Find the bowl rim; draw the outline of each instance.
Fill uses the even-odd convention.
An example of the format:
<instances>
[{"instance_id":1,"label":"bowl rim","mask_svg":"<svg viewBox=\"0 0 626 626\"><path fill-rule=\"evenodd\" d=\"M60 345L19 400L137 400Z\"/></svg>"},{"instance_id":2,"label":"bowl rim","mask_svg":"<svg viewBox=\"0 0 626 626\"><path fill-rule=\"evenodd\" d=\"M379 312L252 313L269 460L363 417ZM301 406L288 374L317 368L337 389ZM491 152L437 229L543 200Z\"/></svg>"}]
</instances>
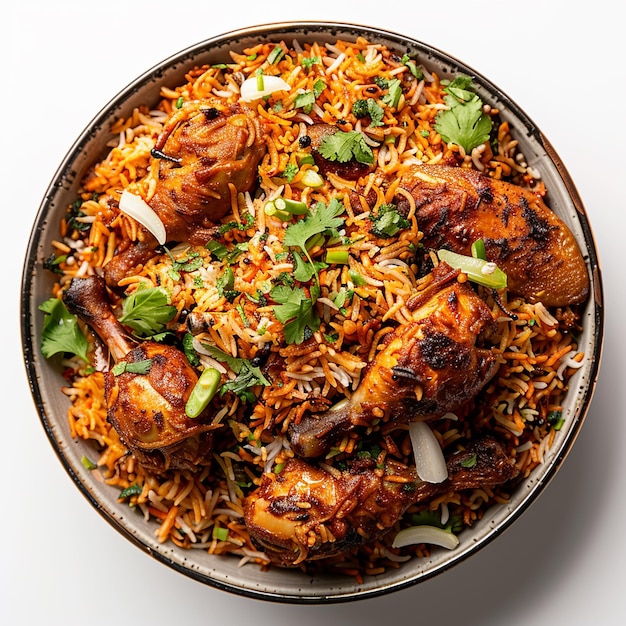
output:
<instances>
[{"instance_id":1,"label":"bowl rim","mask_svg":"<svg viewBox=\"0 0 626 626\"><path fill-rule=\"evenodd\" d=\"M540 495L562 465L580 432L593 397L600 368L604 333L604 301L601 269L593 234L582 200L570 175L553 146L523 110L500 89L480 73L448 53L417 39L380 28L354 23L312 20L267 23L228 31L193 44L167 57L139 75L105 104L74 141L54 174L37 211L28 242L21 278L20 324L24 363L34 404L45 432L58 458L68 474L83 495L105 520L133 544L160 562L186 576L215 588L250 598L300 604L313 604L325 602L342 602L370 598L407 588L445 572L481 549L511 526ZM161 73L194 57L213 46L248 38L262 37L269 38L290 35L311 38L317 33L344 36L350 33L363 35L371 40L382 40L423 50L439 61L473 77L478 85L503 104L545 151L557 172L576 211L577 219L584 239L593 288L588 307L593 307L593 336L594 358L589 370L586 390L575 416L575 421L562 442L554 459L513 510L486 536L452 556L444 565L389 584L381 584L374 588L361 589L354 585L348 592L317 594L312 593L294 594L265 591L217 580L194 568L187 567L165 553L153 549L104 508L73 468L57 439L52 419L48 416L38 374L42 360L34 341L33 324L36 313L33 303L33 290L38 273L38 254L49 206L81 150L116 109L128 98Z\"/></svg>"}]
</instances>

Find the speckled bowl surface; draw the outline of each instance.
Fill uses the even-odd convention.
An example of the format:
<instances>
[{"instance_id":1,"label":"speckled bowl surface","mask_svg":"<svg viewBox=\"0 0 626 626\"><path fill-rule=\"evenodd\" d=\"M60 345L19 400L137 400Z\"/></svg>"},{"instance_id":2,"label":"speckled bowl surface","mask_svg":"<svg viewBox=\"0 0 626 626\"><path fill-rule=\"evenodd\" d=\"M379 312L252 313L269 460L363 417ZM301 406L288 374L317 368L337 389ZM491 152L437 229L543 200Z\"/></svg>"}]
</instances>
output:
<instances>
[{"instance_id":1,"label":"speckled bowl surface","mask_svg":"<svg viewBox=\"0 0 626 626\"><path fill-rule=\"evenodd\" d=\"M519 518L556 474L575 441L588 410L599 369L603 330L603 301L600 269L587 215L568 172L546 138L522 110L485 77L460 61L426 44L398 34L351 24L319 22L301 22L264 25L230 32L189 47L144 73L112 99L99 113L74 143L53 177L36 217L24 263L21 318L24 356L32 393L45 432L71 479L100 514L134 544L164 564L196 580L221 589L251 597L282 602L318 603L353 600L376 596L411 586L441 573L480 550ZM588 357L572 379L564 407L565 424L544 461L516 491L509 504L491 509L471 530L460 533L460 545L453 551L434 549L430 558L409 561L383 575L370 577L360 584L348 577L314 577L295 571L273 568L267 573L252 565L239 568L237 559L209 555L199 550L182 550L170 543L162 544L156 540L153 524L117 500L117 490L96 481L80 460L88 451L87 444L71 438L66 416L69 401L60 391L63 381L60 370L43 358L39 350L43 314L37 308L49 296L53 278L41 268L43 261L49 254L51 241L57 237L58 225L67 205L73 201L86 168L105 153L111 122L127 115L139 104L158 102L160 86L182 84L185 72L196 65L227 61L229 49L241 49L264 40L334 41L338 38L352 40L360 35L399 50L416 54L420 62L443 78L462 73L473 76L480 98L501 110L502 119L508 120L530 165L539 170L549 191L551 206L573 231L588 263L592 289L583 317L584 330L579 345Z\"/></svg>"}]
</instances>

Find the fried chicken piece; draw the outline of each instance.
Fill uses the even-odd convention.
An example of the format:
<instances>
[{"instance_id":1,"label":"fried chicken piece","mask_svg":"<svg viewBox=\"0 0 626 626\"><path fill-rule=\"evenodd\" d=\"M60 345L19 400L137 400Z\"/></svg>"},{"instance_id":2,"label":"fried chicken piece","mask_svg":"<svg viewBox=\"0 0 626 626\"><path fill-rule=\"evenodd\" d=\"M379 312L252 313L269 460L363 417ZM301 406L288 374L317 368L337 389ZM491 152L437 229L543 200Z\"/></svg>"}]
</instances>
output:
<instances>
[{"instance_id":1,"label":"fried chicken piece","mask_svg":"<svg viewBox=\"0 0 626 626\"><path fill-rule=\"evenodd\" d=\"M150 341L135 344L115 317L107 298L105 283L100 277L93 276L85 278L74 278L62 297L66 307L91 327L107 346L115 362L125 364L124 371L116 375L112 370L105 373L105 398L107 406L107 416L122 441L135 456L138 462L151 471L162 472L169 469L194 470L199 466L209 464L212 447L212 432L215 427L206 413L192 420L185 414L185 404L199 377L183 354L174 347Z\"/></svg>"},{"instance_id":2,"label":"fried chicken piece","mask_svg":"<svg viewBox=\"0 0 626 626\"><path fill-rule=\"evenodd\" d=\"M231 185L240 193L250 191L257 182L257 167L266 151L263 128L255 112L241 104L235 104L225 111L204 102L190 103L172 115L164 130L157 140L153 154L160 155L158 182L150 204L163 222L169 239L202 244L207 242L202 232L212 227L231 210Z\"/></svg>"},{"instance_id":3,"label":"fried chicken piece","mask_svg":"<svg viewBox=\"0 0 626 626\"><path fill-rule=\"evenodd\" d=\"M164 224L168 241L185 241L202 246L216 233L216 225L231 210L233 193L243 193L253 189L257 181L257 167L266 152L263 128L255 112L239 103L224 111L209 100L188 102L171 115L155 144L151 166L158 169L158 178L155 191L148 203ZM137 250L132 246L114 257L104 269L108 286L114 287L129 269L153 256L158 243L149 235L147 241Z\"/></svg>"},{"instance_id":4,"label":"fried chicken piece","mask_svg":"<svg viewBox=\"0 0 626 626\"><path fill-rule=\"evenodd\" d=\"M278 474L264 474L260 487L248 496L244 503L244 518L251 538L274 561L284 566L294 566L304 561L321 559L338 555L356 546L370 543L381 538L395 526L409 506L444 492L500 485L514 478L519 472L500 444L489 436L469 442L465 448L450 455L447 461L448 479L438 484L421 482L414 468L387 459L382 470L376 469L374 460L354 460L347 470L332 472L299 459L290 459Z\"/></svg>"},{"instance_id":5,"label":"fried chicken piece","mask_svg":"<svg viewBox=\"0 0 626 626\"><path fill-rule=\"evenodd\" d=\"M433 272L433 281L426 290L407 303L408 308L413 309L413 319L385 336L383 348L367 366L360 384L350 399L320 415L306 414L300 422L291 426L289 431L291 446L300 457L318 457L324 455L338 438L358 427L367 427L383 417L388 421L413 419L432 420L457 409L475 396L496 372L499 362L491 350L478 347L476 341L492 332L495 323L491 311L468 284L456 282L458 272L442 262Z\"/></svg>"},{"instance_id":6,"label":"fried chicken piece","mask_svg":"<svg viewBox=\"0 0 626 626\"><path fill-rule=\"evenodd\" d=\"M508 276L508 290L533 302L540 301L548 306L563 306L583 303L589 295L589 277L583 256L573 235L565 223L549 208L538 194L513 184L485 176L475 171L457 167L423 165L411 167L402 177L400 187L410 194L415 203L415 213L420 229L424 234L421 244L434 249L447 248L460 254L471 255L471 244L478 239L484 240L487 259L496 263ZM398 193L395 200L400 211L408 211L410 203L404 194Z\"/></svg>"}]
</instances>

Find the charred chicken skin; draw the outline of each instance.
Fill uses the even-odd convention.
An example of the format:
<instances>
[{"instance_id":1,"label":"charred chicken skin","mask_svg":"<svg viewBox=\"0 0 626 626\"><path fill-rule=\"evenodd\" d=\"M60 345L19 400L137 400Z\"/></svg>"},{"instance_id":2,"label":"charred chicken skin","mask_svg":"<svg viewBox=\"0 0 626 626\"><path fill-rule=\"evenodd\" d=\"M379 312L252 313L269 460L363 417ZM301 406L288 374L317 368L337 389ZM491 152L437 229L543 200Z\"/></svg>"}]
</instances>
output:
<instances>
[{"instance_id":1,"label":"charred chicken skin","mask_svg":"<svg viewBox=\"0 0 626 626\"><path fill-rule=\"evenodd\" d=\"M158 168L158 178L154 194L148 203L164 224L168 241L188 241L193 244L203 245L210 237L220 219L230 211L232 204L232 194L250 191L256 185L257 167L266 152L263 128L256 114L245 106L237 104L224 111L208 101L194 101L187 104L172 114L158 138L152 151L152 167ZM158 242L151 238L148 242L133 246L115 256L105 269L108 286L115 287L128 270L152 257Z\"/></svg>"},{"instance_id":2,"label":"charred chicken skin","mask_svg":"<svg viewBox=\"0 0 626 626\"><path fill-rule=\"evenodd\" d=\"M337 438L358 427L368 427L383 416L388 420L411 419L431 420L453 411L475 396L496 372L498 365L497 357L491 350L478 347L477 342L492 331L495 323L491 311L468 284L456 281L459 272L442 263L433 271L434 280L425 291L408 303L408 307L413 309L413 320L397 328L386 336L384 347L367 367L359 386L348 401L318 416L311 414L289 428L291 444L295 452L301 457L318 457L324 455Z\"/></svg>"},{"instance_id":3,"label":"charred chicken skin","mask_svg":"<svg viewBox=\"0 0 626 626\"><path fill-rule=\"evenodd\" d=\"M421 481L413 468L388 459L382 469L376 469L374 460L354 460L347 470L333 473L300 459L290 459L279 474L264 474L260 487L248 496L244 504L244 519L253 540L274 561L284 566L296 565L304 560L322 559L337 555L359 545L380 539L395 525L410 506L443 492L500 485L514 478L519 472L498 442L490 436L470 442L464 450L449 455L447 459L448 479L438 484Z\"/></svg>"},{"instance_id":4,"label":"charred chicken skin","mask_svg":"<svg viewBox=\"0 0 626 626\"><path fill-rule=\"evenodd\" d=\"M483 239L488 260L494 262L507 274L509 291L533 302L541 301L547 306L562 306L578 304L585 301L589 293L589 279L584 259L573 235L566 225L551 211L538 194L510 183L484 176L476 171L456 167L422 165L412 167L402 178L400 186L411 195L415 203L415 216L424 235L421 244L431 248L447 248L460 254L471 255L471 244L478 239ZM407 210L408 199L399 193L396 198L399 209Z\"/></svg>"},{"instance_id":5,"label":"charred chicken skin","mask_svg":"<svg viewBox=\"0 0 626 626\"><path fill-rule=\"evenodd\" d=\"M185 414L185 405L198 378L196 373L182 353L174 347L147 340L135 345L114 315L107 298L104 281L96 276L84 278L74 278L62 297L68 310L90 325L107 346L115 362L125 364L121 373L105 372L105 398L107 406L107 416L122 441L134 455L141 465L155 472L162 472L169 469L192 470L209 463L212 446L212 431L215 427L201 416L192 420Z\"/></svg>"}]
</instances>

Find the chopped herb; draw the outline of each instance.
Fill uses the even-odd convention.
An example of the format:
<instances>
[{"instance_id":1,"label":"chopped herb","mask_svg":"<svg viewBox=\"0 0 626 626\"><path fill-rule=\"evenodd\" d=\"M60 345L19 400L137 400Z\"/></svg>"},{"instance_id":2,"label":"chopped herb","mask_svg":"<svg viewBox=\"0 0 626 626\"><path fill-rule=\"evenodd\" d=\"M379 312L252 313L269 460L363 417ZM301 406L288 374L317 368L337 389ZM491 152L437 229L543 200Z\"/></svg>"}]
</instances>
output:
<instances>
[{"instance_id":1,"label":"chopped herb","mask_svg":"<svg viewBox=\"0 0 626 626\"><path fill-rule=\"evenodd\" d=\"M226 258L227 262L232 264L242 254L248 250L249 246L248 242L239 243L234 245L232 250L229 253Z\"/></svg>"},{"instance_id":2,"label":"chopped herb","mask_svg":"<svg viewBox=\"0 0 626 626\"><path fill-rule=\"evenodd\" d=\"M141 494L142 490L142 486L137 484L133 484L126 488L121 491L118 496L118 500L123 500L131 496Z\"/></svg>"},{"instance_id":3,"label":"chopped herb","mask_svg":"<svg viewBox=\"0 0 626 626\"><path fill-rule=\"evenodd\" d=\"M456 534L462 530L463 526L462 520L460 516L452 516L446 525L442 524L441 519L441 515L438 511L424 510L410 516L411 524L417 526L425 525L437 527Z\"/></svg>"},{"instance_id":4,"label":"chopped herb","mask_svg":"<svg viewBox=\"0 0 626 626\"><path fill-rule=\"evenodd\" d=\"M562 415L562 411L558 410L553 410L548 413L547 418L548 423L552 425L552 428L556 431L560 430L565 422L565 421Z\"/></svg>"},{"instance_id":5,"label":"chopped herb","mask_svg":"<svg viewBox=\"0 0 626 626\"><path fill-rule=\"evenodd\" d=\"M319 148L320 154L325 158L331 161L337 161L341 163L347 162L353 159L360 163L371 164L374 162L374 156L371 149L367 144L362 133L358 131L336 131L335 133L327 135L323 140Z\"/></svg>"},{"instance_id":6,"label":"chopped herb","mask_svg":"<svg viewBox=\"0 0 626 626\"><path fill-rule=\"evenodd\" d=\"M477 456L478 455L474 454L467 458L462 461L461 462L461 466L465 468L471 468L475 466L477 461Z\"/></svg>"},{"instance_id":7,"label":"chopped herb","mask_svg":"<svg viewBox=\"0 0 626 626\"><path fill-rule=\"evenodd\" d=\"M381 89L387 89L389 85L389 81L383 77L377 76L375 76L374 79L375 84Z\"/></svg>"},{"instance_id":8,"label":"chopped herb","mask_svg":"<svg viewBox=\"0 0 626 626\"><path fill-rule=\"evenodd\" d=\"M182 339L182 345L183 351L187 359L192 366L198 366L200 362L198 355L193 346L193 342L194 336L190 333L186 333Z\"/></svg>"},{"instance_id":9,"label":"chopped herb","mask_svg":"<svg viewBox=\"0 0 626 626\"><path fill-rule=\"evenodd\" d=\"M382 97L382 101L388 106L393 108L397 108L402 94L401 83L399 79L394 79L388 82L388 93Z\"/></svg>"},{"instance_id":10,"label":"chopped herb","mask_svg":"<svg viewBox=\"0 0 626 626\"><path fill-rule=\"evenodd\" d=\"M43 265L44 269L48 270L54 273L63 274L63 270L59 267L61 263L67 260L67 255L61 255L57 257L54 253L51 253L49 257L44 261Z\"/></svg>"},{"instance_id":11,"label":"chopped herb","mask_svg":"<svg viewBox=\"0 0 626 626\"><path fill-rule=\"evenodd\" d=\"M149 372L153 364L153 359L145 359L140 361L132 362L120 361L114 365L111 371L116 376L118 376L125 372L130 373L144 375Z\"/></svg>"},{"instance_id":12,"label":"chopped herb","mask_svg":"<svg viewBox=\"0 0 626 626\"><path fill-rule=\"evenodd\" d=\"M307 114L311 112L313 104L315 103L315 95L313 91L306 91L297 95L294 101L294 108L302 108Z\"/></svg>"},{"instance_id":13,"label":"chopped herb","mask_svg":"<svg viewBox=\"0 0 626 626\"><path fill-rule=\"evenodd\" d=\"M287 181L287 182L291 183L293 179L299 170L298 166L294 163L289 163L285 168L282 175Z\"/></svg>"},{"instance_id":14,"label":"chopped herb","mask_svg":"<svg viewBox=\"0 0 626 626\"><path fill-rule=\"evenodd\" d=\"M216 282L216 288L220 296L224 295L225 291L233 290L234 284L234 275L233 271L230 266L227 266L222 274L218 278Z\"/></svg>"},{"instance_id":15,"label":"chopped herb","mask_svg":"<svg viewBox=\"0 0 626 626\"><path fill-rule=\"evenodd\" d=\"M371 217L372 225L371 233L381 238L387 238L392 237L400 231L410 227L410 221L399 214L394 204L382 204L379 208L377 214Z\"/></svg>"},{"instance_id":16,"label":"chopped herb","mask_svg":"<svg viewBox=\"0 0 626 626\"><path fill-rule=\"evenodd\" d=\"M404 54L401 61L406 67L408 67L412 75L418 80L423 80L424 76L422 68L418 67L415 61L411 59L409 54Z\"/></svg>"},{"instance_id":17,"label":"chopped herb","mask_svg":"<svg viewBox=\"0 0 626 626\"><path fill-rule=\"evenodd\" d=\"M219 230L219 234L222 235L232 230L237 230L244 231L251 227L254 223L254 218L248 213L246 213L242 222L236 221L231 221L224 224L220 225Z\"/></svg>"},{"instance_id":18,"label":"chopped herb","mask_svg":"<svg viewBox=\"0 0 626 626\"><path fill-rule=\"evenodd\" d=\"M82 210L83 199L78 199L70 205L67 211L66 222L68 229L70 232L75 230L81 232L88 231L91 227L91 223L83 221L79 218L85 217L85 214Z\"/></svg>"},{"instance_id":19,"label":"chopped herb","mask_svg":"<svg viewBox=\"0 0 626 626\"><path fill-rule=\"evenodd\" d=\"M383 125L382 121L384 114L383 108L372 98L356 100L352 107L352 114L358 119L369 116L371 121L370 126L374 127Z\"/></svg>"},{"instance_id":20,"label":"chopped herb","mask_svg":"<svg viewBox=\"0 0 626 626\"><path fill-rule=\"evenodd\" d=\"M61 299L51 298L40 304L39 309L45 313L42 332L41 351L45 358L49 358L58 353L67 353L79 356L86 364L88 361L87 356L88 342L78 326L78 318L74 315L70 314Z\"/></svg>"},{"instance_id":21,"label":"chopped herb","mask_svg":"<svg viewBox=\"0 0 626 626\"><path fill-rule=\"evenodd\" d=\"M224 363L237 375L235 379L229 381L223 384L220 390L220 396L230 390L237 395L244 401L252 403L257 399L250 388L257 385L262 385L267 386L270 384L261 371L259 367L253 366L249 360L232 356L221 350L215 346L208 344L203 344L203 347L217 360Z\"/></svg>"},{"instance_id":22,"label":"chopped herb","mask_svg":"<svg viewBox=\"0 0 626 626\"><path fill-rule=\"evenodd\" d=\"M188 273L196 270L203 266L203 260L197 252L191 252L185 257L179 260L175 259L169 250L165 249L171 261L172 266L168 273L172 280L177 281L181 279L180 271Z\"/></svg>"},{"instance_id":23,"label":"chopped herb","mask_svg":"<svg viewBox=\"0 0 626 626\"><path fill-rule=\"evenodd\" d=\"M184 100L182 96L180 96L176 101L175 106L178 110L179 109L183 106Z\"/></svg>"},{"instance_id":24,"label":"chopped herb","mask_svg":"<svg viewBox=\"0 0 626 626\"><path fill-rule=\"evenodd\" d=\"M304 57L302 60L302 65L305 69L309 69L315 64L321 64L321 58L318 56L315 56L311 57Z\"/></svg>"},{"instance_id":25,"label":"chopped herb","mask_svg":"<svg viewBox=\"0 0 626 626\"><path fill-rule=\"evenodd\" d=\"M122 301L122 314L120 322L130 327L139 337L152 337L165 329L165 325L174 318L177 312L176 307L168 304L169 298L164 289L157 287L146 288L142 286Z\"/></svg>"},{"instance_id":26,"label":"chopped herb","mask_svg":"<svg viewBox=\"0 0 626 626\"><path fill-rule=\"evenodd\" d=\"M337 293L333 299L333 303L341 310L349 300L350 301L354 294L353 290L343 289Z\"/></svg>"},{"instance_id":27,"label":"chopped herb","mask_svg":"<svg viewBox=\"0 0 626 626\"><path fill-rule=\"evenodd\" d=\"M314 82L313 87L313 91L316 98L318 98L322 93L326 87L326 82L325 84L323 80L319 79L318 79Z\"/></svg>"}]
</instances>

